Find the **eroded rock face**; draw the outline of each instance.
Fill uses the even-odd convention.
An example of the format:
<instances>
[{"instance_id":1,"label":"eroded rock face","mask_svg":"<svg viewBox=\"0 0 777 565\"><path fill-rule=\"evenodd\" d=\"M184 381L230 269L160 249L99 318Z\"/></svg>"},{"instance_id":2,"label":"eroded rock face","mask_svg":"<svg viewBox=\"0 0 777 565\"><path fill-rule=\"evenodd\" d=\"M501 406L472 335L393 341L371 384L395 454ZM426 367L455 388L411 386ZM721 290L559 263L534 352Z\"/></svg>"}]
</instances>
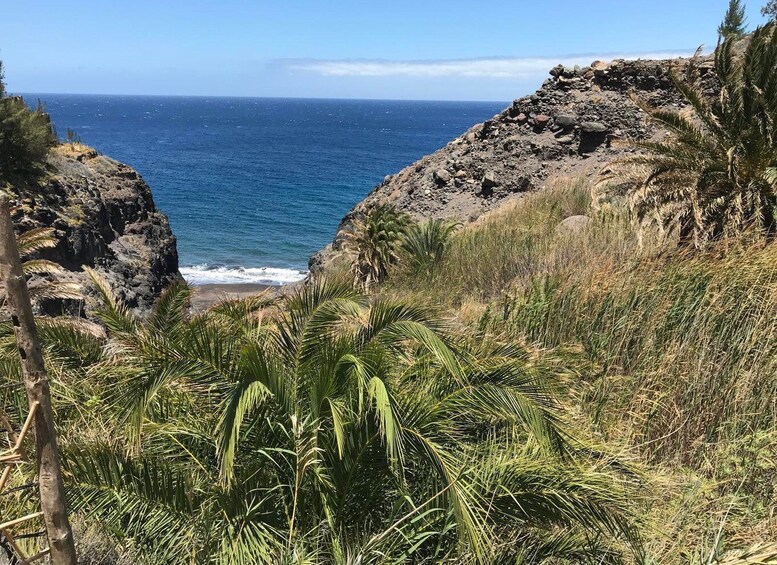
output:
<instances>
[{"instance_id":1,"label":"eroded rock face","mask_svg":"<svg viewBox=\"0 0 777 565\"><path fill-rule=\"evenodd\" d=\"M68 270L64 279L86 282L86 276L81 270L82 265L92 267L104 276L116 293L132 307L140 312L148 310L164 288L174 281L180 280L176 242L166 216L156 208L149 187L135 170L86 147L66 144L52 150L46 174L23 185L14 185L11 190L18 196L14 220L19 229L23 231L38 227L53 227L59 243L55 248L43 250L38 255L60 264Z\"/></svg>"},{"instance_id":2,"label":"eroded rock face","mask_svg":"<svg viewBox=\"0 0 777 565\"><path fill-rule=\"evenodd\" d=\"M515 100L511 106L484 123L476 125L444 147L395 174L389 176L379 185L343 219L330 251L318 254L312 268L317 268L341 248L343 231L349 227L352 219L359 216L376 203L390 203L417 220L441 218L463 221L471 220L526 192L542 188L547 179L558 176L596 173L608 162L626 150L612 142L619 139L647 139L662 133L647 122L645 114L633 101L632 96L637 96L647 104L675 109L682 108L683 100L672 84L671 69L681 74L688 63L687 58L674 60L594 62L586 68L557 66L549 72L551 76L535 94ZM710 59L699 59L698 70L705 86L713 95L717 84Z\"/></svg>"}]
</instances>

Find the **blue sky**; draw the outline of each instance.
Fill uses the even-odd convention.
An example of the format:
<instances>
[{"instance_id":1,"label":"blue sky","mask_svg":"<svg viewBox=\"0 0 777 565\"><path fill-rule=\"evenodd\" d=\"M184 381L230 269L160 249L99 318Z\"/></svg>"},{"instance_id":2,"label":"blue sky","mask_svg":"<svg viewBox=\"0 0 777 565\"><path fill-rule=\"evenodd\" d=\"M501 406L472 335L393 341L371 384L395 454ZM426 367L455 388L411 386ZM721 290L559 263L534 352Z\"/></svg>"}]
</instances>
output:
<instances>
[{"instance_id":1,"label":"blue sky","mask_svg":"<svg viewBox=\"0 0 777 565\"><path fill-rule=\"evenodd\" d=\"M717 28L728 0L382 0L304 0L215 0L49 1L4 2L0 19L0 57L4 62L8 87L11 92L263 96L408 99L509 100L534 90L547 75L547 70L558 62L586 64L595 59L689 53L702 44L710 48L715 45ZM752 27L762 22L758 9L765 0L748 2L748 20Z\"/></svg>"}]
</instances>

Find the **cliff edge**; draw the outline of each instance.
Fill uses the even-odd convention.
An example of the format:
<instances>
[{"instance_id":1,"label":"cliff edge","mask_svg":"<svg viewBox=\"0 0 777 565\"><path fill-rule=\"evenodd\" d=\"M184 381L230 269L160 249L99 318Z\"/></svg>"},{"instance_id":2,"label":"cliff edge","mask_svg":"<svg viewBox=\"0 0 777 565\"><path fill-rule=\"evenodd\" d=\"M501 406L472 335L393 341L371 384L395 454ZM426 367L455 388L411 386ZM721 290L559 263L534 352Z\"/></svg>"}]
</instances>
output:
<instances>
[{"instance_id":1,"label":"cliff edge","mask_svg":"<svg viewBox=\"0 0 777 565\"><path fill-rule=\"evenodd\" d=\"M620 139L649 139L662 134L646 121L645 114L633 100L633 95L653 106L680 108L684 100L674 86L670 71L681 73L688 67L689 59L665 60L618 60L608 63L596 61L586 68L557 66L550 71L550 77L534 94L515 100L510 107L481 124L477 124L442 148L393 175L388 176L344 217L332 244L311 258L311 271L318 269L341 249L344 233L355 219L378 203L391 204L418 221L434 218L443 218L463 222L470 221L525 193L542 188L548 178L576 174L595 174L608 162L628 150L614 142ZM695 67L705 85L714 93L715 81L712 59L695 58Z\"/></svg>"},{"instance_id":2,"label":"cliff edge","mask_svg":"<svg viewBox=\"0 0 777 565\"><path fill-rule=\"evenodd\" d=\"M38 252L40 257L57 262L68 271L61 279L86 283L86 276L81 269L82 265L92 267L105 277L113 289L131 307L142 311L150 308L161 291L169 284L180 279L176 241L165 215L156 208L150 189L138 173L130 167L80 144L64 144L53 148L48 156L44 174L13 185L10 190L15 199L14 221L21 232L38 227L53 227L58 241L56 247ZM88 292L90 285L84 284L84 290Z\"/></svg>"}]
</instances>

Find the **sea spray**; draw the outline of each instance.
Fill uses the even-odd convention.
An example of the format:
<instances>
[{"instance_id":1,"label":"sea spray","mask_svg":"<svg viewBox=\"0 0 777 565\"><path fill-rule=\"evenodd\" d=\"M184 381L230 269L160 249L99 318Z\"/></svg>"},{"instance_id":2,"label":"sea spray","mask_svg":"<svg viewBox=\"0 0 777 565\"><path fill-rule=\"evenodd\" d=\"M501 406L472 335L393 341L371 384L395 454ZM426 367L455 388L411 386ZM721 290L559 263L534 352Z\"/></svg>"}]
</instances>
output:
<instances>
[{"instance_id":1,"label":"sea spray","mask_svg":"<svg viewBox=\"0 0 777 565\"><path fill-rule=\"evenodd\" d=\"M188 283L195 286L209 284L259 284L279 286L300 281L307 277L307 272L298 270L267 267L246 268L242 267L212 266L204 264L179 268L180 272Z\"/></svg>"}]
</instances>

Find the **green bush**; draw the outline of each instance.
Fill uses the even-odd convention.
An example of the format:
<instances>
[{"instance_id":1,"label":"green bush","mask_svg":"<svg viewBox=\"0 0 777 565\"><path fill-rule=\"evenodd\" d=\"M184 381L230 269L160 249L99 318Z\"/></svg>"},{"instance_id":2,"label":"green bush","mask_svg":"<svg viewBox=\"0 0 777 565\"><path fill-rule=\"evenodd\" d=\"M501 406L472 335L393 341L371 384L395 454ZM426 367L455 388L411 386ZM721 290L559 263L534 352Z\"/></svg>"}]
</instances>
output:
<instances>
[{"instance_id":1,"label":"green bush","mask_svg":"<svg viewBox=\"0 0 777 565\"><path fill-rule=\"evenodd\" d=\"M101 301L95 314L106 327L106 336L62 320L39 322L47 366L51 368L56 419L71 510L84 531L97 533L91 544L109 555L108 536L133 563L232 565L255 563L322 564L459 563L632 563L641 545L631 510L639 482L568 432L556 397L559 379L554 362L546 363L524 347L478 340L420 305L360 294L347 283L318 280L278 300L268 295L241 302L227 302L192 317L188 309L192 289L177 284L166 290L147 320L134 316L98 275L89 271ZM24 404L23 391L2 386L21 373L10 322L0 326L0 406ZM11 488L33 478L13 475ZM24 499L17 513L29 512L32 501Z\"/></svg>"},{"instance_id":2,"label":"green bush","mask_svg":"<svg viewBox=\"0 0 777 565\"><path fill-rule=\"evenodd\" d=\"M33 172L40 168L50 148L56 140L52 130L49 118L40 105L35 109L30 109L20 97L10 97L5 95L5 86L2 79L2 67L0 64L0 184L5 184L18 175Z\"/></svg>"},{"instance_id":3,"label":"green bush","mask_svg":"<svg viewBox=\"0 0 777 565\"><path fill-rule=\"evenodd\" d=\"M344 248L353 259L351 269L356 287L367 288L386 279L390 267L397 263L401 246L410 222L409 216L387 205L377 204L361 217L354 221L351 230L347 233Z\"/></svg>"},{"instance_id":4,"label":"green bush","mask_svg":"<svg viewBox=\"0 0 777 565\"><path fill-rule=\"evenodd\" d=\"M458 224L439 219L435 219L421 224L414 224L408 228L401 246L402 250L401 260L411 272L416 274L423 273L430 274L433 268L441 263L449 247L451 236L457 228Z\"/></svg>"}]
</instances>

